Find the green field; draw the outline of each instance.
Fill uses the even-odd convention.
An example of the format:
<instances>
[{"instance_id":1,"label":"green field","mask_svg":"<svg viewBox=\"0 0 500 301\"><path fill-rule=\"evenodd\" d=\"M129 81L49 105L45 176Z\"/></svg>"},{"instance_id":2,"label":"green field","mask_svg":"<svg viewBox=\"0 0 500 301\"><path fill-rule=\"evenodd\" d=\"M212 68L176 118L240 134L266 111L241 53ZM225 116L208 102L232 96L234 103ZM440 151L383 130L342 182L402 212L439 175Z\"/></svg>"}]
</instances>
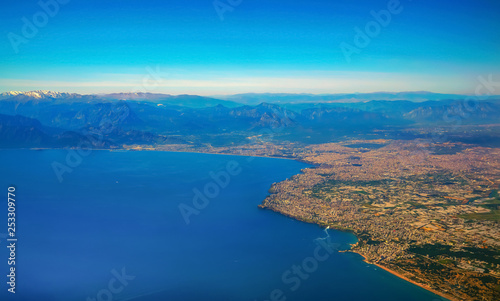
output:
<instances>
[{"instance_id":1,"label":"green field","mask_svg":"<svg viewBox=\"0 0 500 301\"><path fill-rule=\"evenodd\" d=\"M500 210L492 210L491 212L487 213L481 213L467 214L459 215L459 217L464 219L481 220L500 221Z\"/></svg>"}]
</instances>

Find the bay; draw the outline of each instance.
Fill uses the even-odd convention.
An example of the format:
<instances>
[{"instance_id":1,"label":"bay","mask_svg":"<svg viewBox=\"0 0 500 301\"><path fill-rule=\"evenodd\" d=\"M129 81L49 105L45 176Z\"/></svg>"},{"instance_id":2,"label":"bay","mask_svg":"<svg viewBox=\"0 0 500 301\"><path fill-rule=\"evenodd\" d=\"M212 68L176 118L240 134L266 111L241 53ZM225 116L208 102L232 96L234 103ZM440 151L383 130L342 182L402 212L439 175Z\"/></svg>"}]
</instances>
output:
<instances>
[{"instance_id":1,"label":"bay","mask_svg":"<svg viewBox=\"0 0 500 301\"><path fill-rule=\"evenodd\" d=\"M69 150L0 150L1 169L0 180L5 197L0 208L0 233L7 233L7 187L16 186L16 294L7 293L8 253L6 238L0 235L0 297L12 300L270 300L419 300L442 300L437 296L365 262L358 254L333 252L329 248L346 249L357 240L352 234L333 230L325 230L257 207L267 195L271 184L293 176L309 165L292 160L184 153L114 151L95 151L81 160L67 161ZM53 170L59 163L67 168L60 181Z\"/></svg>"}]
</instances>

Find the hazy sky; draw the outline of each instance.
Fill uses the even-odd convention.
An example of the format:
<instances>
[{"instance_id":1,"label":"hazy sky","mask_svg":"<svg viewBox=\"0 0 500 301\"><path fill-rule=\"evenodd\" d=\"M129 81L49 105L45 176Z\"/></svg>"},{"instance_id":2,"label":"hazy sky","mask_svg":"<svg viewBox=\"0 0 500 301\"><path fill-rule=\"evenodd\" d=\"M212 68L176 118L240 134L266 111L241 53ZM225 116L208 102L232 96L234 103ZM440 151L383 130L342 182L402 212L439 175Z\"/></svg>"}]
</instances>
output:
<instances>
[{"instance_id":1,"label":"hazy sky","mask_svg":"<svg viewBox=\"0 0 500 301\"><path fill-rule=\"evenodd\" d=\"M298 92L321 93L424 90L449 93L473 93L479 75L500 78L500 1L363 0L189 0L164 0L160 1L136 0L107 1L103 0L47 0L45 9L35 1L4 0L0 14L1 41L0 46L0 91L41 89L85 93L145 91L154 93L221 94L252 92Z\"/></svg>"}]
</instances>

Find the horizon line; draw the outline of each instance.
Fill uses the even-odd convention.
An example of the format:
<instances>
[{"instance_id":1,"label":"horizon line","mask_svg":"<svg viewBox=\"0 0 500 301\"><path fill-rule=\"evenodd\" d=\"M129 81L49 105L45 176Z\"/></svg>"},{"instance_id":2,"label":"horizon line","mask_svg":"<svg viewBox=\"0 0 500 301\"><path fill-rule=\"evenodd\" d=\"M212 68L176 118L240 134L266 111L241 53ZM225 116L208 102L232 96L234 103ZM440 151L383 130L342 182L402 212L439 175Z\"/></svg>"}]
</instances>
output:
<instances>
[{"instance_id":1,"label":"horizon line","mask_svg":"<svg viewBox=\"0 0 500 301\"><path fill-rule=\"evenodd\" d=\"M346 92L324 93L296 92L244 92L238 93L216 94L199 94L187 93L171 94L167 92L135 91L122 91L103 93L96 92L92 93L81 93L68 91L36 89L37 90L11 90L0 92L0 94L4 94L16 92L20 94L33 92L42 93L50 92L63 94L64 93L68 94L87 95L97 95L124 94L141 94L158 95L181 96L185 95L192 96L214 97L223 96L250 95L248 94L261 95L310 95L315 96L338 95L349 95L356 94L360 95L389 93L392 94L401 94L405 93L412 94L416 94L420 93L425 94L451 95L462 96L473 96L476 94L462 93L457 93L449 92L445 93L441 92L436 92L425 90L414 90L392 91L384 90L369 92ZM500 97L500 95L488 95L488 97Z\"/></svg>"}]
</instances>

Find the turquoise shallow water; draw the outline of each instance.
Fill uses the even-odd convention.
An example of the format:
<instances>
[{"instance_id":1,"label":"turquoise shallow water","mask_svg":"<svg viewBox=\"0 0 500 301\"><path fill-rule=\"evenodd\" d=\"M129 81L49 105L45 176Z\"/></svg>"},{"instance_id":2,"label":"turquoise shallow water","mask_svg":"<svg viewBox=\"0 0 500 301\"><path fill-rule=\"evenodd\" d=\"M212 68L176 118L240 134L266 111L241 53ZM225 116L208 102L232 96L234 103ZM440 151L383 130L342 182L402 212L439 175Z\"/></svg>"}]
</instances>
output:
<instances>
[{"instance_id":1,"label":"turquoise shallow water","mask_svg":"<svg viewBox=\"0 0 500 301\"><path fill-rule=\"evenodd\" d=\"M271 183L293 176L308 165L290 160L182 153L94 151L80 162L59 181L52 167L53 162L66 163L67 150L0 150L1 169L0 182L5 196L0 209L0 233L6 233L7 186L16 186L17 241L16 250L16 295L7 293L7 276L0 282L0 298L10 300L384 300L442 300L439 297L362 261L358 254L333 252L331 248L346 248L357 239L353 235L333 230L325 231L317 226L296 221L273 212L256 208L266 196ZM7 275L8 252L5 239L0 236L0 275ZM192 211L188 225L179 208L180 204ZM228 177L212 177L228 170L234 173ZM197 197L197 209L193 202L198 189L203 197Z\"/></svg>"}]
</instances>

